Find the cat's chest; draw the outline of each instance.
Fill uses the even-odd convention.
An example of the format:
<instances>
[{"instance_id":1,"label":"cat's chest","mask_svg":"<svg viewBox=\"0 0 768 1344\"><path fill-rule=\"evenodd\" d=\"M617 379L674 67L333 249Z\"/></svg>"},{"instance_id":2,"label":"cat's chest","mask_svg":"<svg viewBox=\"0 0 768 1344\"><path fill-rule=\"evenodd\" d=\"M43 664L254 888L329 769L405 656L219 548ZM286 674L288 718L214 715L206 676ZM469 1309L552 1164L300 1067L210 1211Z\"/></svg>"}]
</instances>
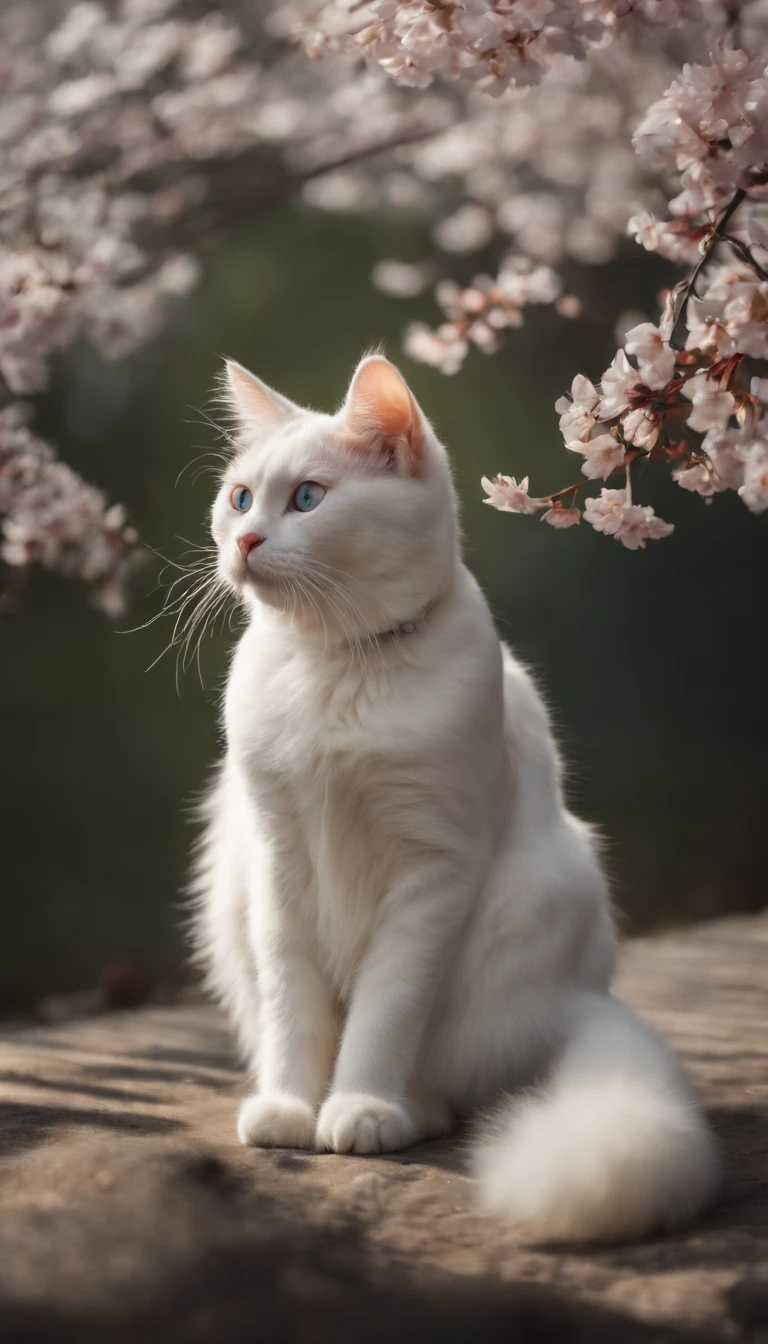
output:
<instances>
[{"instance_id":1,"label":"cat's chest","mask_svg":"<svg viewBox=\"0 0 768 1344\"><path fill-rule=\"evenodd\" d=\"M307 875L286 897L303 927L313 929L318 951L338 992L345 997L366 942L388 870L378 860L380 799L387 794L394 762L375 744L380 731L360 685L339 671L334 678L320 665L312 675L304 663L285 660L279 666L264 658L257 669L252 662L239 676L235 667L228 689L226 711L228 743L252 800L256 802L260 832L293 857L306 855Z\"/></svg>"},{"instance_id":2,"label":"cat's chest","mask_svg":"<svg viewBox=\"0 0 768 1344\"><path fill-rule=\"evenodd\" d=\"M385 741L386 706L374 700L357 672L300 657L279 658L265 651L258 657L235 661L227 690L225 716L228 746L251 778L309 787L324 787L360 755L375 749L376 740Z\"/></svg>"}]
</instances>

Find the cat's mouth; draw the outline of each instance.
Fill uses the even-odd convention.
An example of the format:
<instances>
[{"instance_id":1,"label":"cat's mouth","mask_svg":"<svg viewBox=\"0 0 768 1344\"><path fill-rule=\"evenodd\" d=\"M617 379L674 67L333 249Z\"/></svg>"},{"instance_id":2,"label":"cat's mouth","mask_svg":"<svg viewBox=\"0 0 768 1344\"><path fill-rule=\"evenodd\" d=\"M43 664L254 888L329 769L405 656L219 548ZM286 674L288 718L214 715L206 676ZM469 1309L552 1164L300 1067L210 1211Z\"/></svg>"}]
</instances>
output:
<instances>
[{"instance_id":1,"label":"cat's mouth","mask_svg":"<svg viewBox=\"0 0 768 1344\"><path fill-rule=\"evenodd\" d=\"M273 565L260 554L251 551L247 558L239 560L237 567L238 579L241 584L259 587L266 584L274 585L280 581L281 575L281 569Z\"/></svg>"}]
</instances>

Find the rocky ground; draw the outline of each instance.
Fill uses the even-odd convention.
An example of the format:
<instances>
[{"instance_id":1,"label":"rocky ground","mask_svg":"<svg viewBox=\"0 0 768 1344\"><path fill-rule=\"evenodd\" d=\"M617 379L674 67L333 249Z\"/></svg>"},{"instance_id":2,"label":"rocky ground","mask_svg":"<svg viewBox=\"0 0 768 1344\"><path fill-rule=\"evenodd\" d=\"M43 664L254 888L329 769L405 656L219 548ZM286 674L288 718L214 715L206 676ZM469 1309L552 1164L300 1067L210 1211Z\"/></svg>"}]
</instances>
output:
<instances>
[{"instance_id":1,"label":"rocky ground","mask_svg":"<svg viewBox=\"0 0 768 1344\"><path fill-rule=\"evenodd\" d=\"M148 1008L55 1027L8 1028L0 1032L0 1340L23 1344L128 1344L234 1344L239 1341L321 1344L349 1340L384 1341L593 1344L702 1344L706 1341L768 1341L768 916L722 921L674 936L635 942L628 947L621 989L676 1044L708 1106L726 1156L727 1178L721 1203L685 1233L640 1244L571 1250L523 1246L513 1230L477 1213L462 1162L462 1140L429 1144L384 1159L244 1151L234 1139L235 1100L243 1087L222 1022L209 1007Z\"/></svg>"}]
</instances>

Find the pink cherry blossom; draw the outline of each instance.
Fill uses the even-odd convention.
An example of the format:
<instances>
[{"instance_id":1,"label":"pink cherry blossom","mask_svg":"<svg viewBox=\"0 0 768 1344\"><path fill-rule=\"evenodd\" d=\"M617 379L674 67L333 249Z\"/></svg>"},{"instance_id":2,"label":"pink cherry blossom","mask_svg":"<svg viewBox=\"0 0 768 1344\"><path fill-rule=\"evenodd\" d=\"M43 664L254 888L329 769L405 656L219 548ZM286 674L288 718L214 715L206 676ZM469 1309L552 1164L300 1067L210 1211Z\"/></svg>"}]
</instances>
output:
<instances>
[{"instance_id":1,"label":"pink cherry blossom","mask_svg":"<svg viewBox=\"0 0 768 1344\"><path fill-rule=\"evenodd\" d=\"M457 374L472 349L491 357L522 323L531 304L546 304L563 317L580 313L581 299L564 293L557 269L565 259L598 266L613 256L628 232L643 246L689 269L666 299L658 324L635 318L601 384L579 373L557 407L566 447L582 453L586 478L605 478L626 456L609 425L690 491L738 489L747 507L762 507L763 413L759 393L748 393L768 357L768 231L763 218L768 158L768 10L688 0L389 0L270 0L262 6L177 0L6 1L0 8L3 78L0 93L0 392L4 401L44 390L55 351L86 338L112 359L147 342L166 320L170 306L197 282L207 234L255 210L295 182L306 208L409 216L439 256L375 266L374 283L407 301L438 277L436 322L408 326L406 353L446 375ZM105 602L116 600L136 538L123 518L24 428L17 402L0 428L0 526L6 564L44 564L90 581ZM613 535L637 547L668 526L630 500ZM575 511L529 497L527 479L499 478L525 513L540 510L554 527ZM451 279L455 252L483 246L485 271L464 284ZM604 491L590 510L607 508Z\"/></svg>"},{"instance_id":2,"label":"pink cherry blossom","mask_svg":"<svg viewBox=\"0 0 768 1344\"><path fill-rule=\"evenodd\" d=\"M695 263L699 256L698 245L700 240L701 230L680 228L680 221L661 221L651 213L645 211L630 218L627 224L627 233L648 251L655 251L670 260L680 263Z\"/></svg>"},{"instance_id":3,"label":"pink cherry blossom","mask_svg":"<svg viewBox=\"0 0 768 1344\"><path fill-rule=\"evenodd\" d=\"M587 498L584 508L584 518L598 531L611 535L615 535L622 523L627 504L627 491L623 489L609 489L603 488L599 496Z\"/></svg>"},{"instance_id":4,"label":"pink cherry blossom","mask_svg":"<svg viewBox=\"0 0 768 1344\"><path fill-rule=\"evenodd\" d=\"M768 508L768 442L756 440L744 455L744 482L737 492L752 513L761 513Z\"/></svg>"},{"instance_id":5,"label":"pink cherry blossom","mask_svg":"<svg viewBox=\"0 0 768 1344\"><path fill-rule=\"evenodd\" d=\"M744 484L744 459L753 439L741 429L713 429L706 434L701 445L712 467L715 479L718 483L718 489L738 489Z\"/></svg>"},{"instance_id":6,"label":"pink cherry blossom","mask_svg":"<svg viewBox=\"0 0 768 1344\"><path fill-rule=\"evenodd\" d=\"M480 206L467 203L451 216L440 221L433 230L434 239L444 251L458 253L476 251L490 241L494 232L493 222L487 210Z\"/></svg>"},{"instance_id":7,"label":"pink cherry blossom","mask_svg":"<svg viewBox=\"0 0 768 1344\"><path fill-rule=\"evenodd\" d=\"M625 415L622 421L622 427L625 439L635 446L648 451L654 446L657 441L660 430L659 420L644 407L639 407Z\"/></svg>"},{"instance_id":8,"label":"pink cherry blossom","mask_svg":"<svg viewBox=\"0 0 768 1344\"><path fill-rule=\"evenodd\" d=\"M632 503L627 490L611 490L603 488L599 497L590 498L585 502L584 517L596 530L612 536L630 550L644 549L646 540L660 539L669 535L674 529L673 525L665 522L656 516L651 506L640 506Z\"/></svg>"},{"instance_id":9,"label":"pink cherry blossom","mask_svg":"<svg viewBox=\"0 0 768 1344\"><path fill-rule=\"evenodd\" d=\"M627 354L637 358L641 382L650 389L661 389L670 381L675 369L676 356L658 327L649 322L645 322L633 327L626 335L624 345Z\"/></svg>"},{"instance_id":10,"label":"pink cherry blossom","mask_svg":"<svg viewBox=\"0 0 768 1344\"><path fill-rule=\"evenodd\" d=\"M704 374L697 374L685 384L682 390L684 396L692 400L693 407L688 416L688 424L691 429L703 432L713 429L723 429L736 408L735 398L727 389L720 387L717 381L709 378Z\"/></svg>"},{"instance_id":11,"label":"pink cherry blossom","mask_svg":"<svg viewBox=\"0 0 768 1344\"><path fill-rule=\"evenodd\" d=\"M29 430L25 416L16 405L0 411L0 556L6 564L20 568L35 563L90 584L96 603L113 616L124 608L124 581L139 560L136 532L128 525L121 505L109 506L103 493L82 481L66 464L56 460L53 450Z\"/></svg>"},{"instance_id":12,"label":"pink cherry blossom","mask_svg":"<svg viewBox=\"0 0 768 1344\"><path fill-rule=\"evenodd\" d=\"M677 469L672 474L675 481L684 489L697 494L705 498L709 498L719 489L728 488L724 485L718 485L718 476L712 471L708 471L704 465L699 462L691 466Z\"/></svg>"},{"instance_id":13,"label":"pink cherry blossom","mask_svg":"<svg viewBox=\"0 0 768 1344\"><path fill-rule=\"evenodd\" d=\"M563 55L582 58L593 45L608 43L619 31L654 25L677 27L697 14L688 0L667 0L662 5L645 0L630 9L596 0L580 3L569 0L497 0L445 0L438 6L419 0L371 0L363 6L351 5L348 0L336 0L319 8L312 6L312 49L329 42L339 46L354 42L392 78L409 87L426 88L438 77L469 82L496 97L513 85L526 87L539 83L549 68Z\"/></svg>"},{"instance_id":14,"label":"pink cherry blossom","mask_svg":"<svg viewBox=\"0 0 768 1344\"><path fill-rule=\"evenodd\" d=\"M556 503L542 515L541 520L556 528L565 529L580 523L581 517L580 510L576 507L566 508Z\"/></svg>"},{"instance_id":15,"label":"pink cherry blossom","mask_svg":"<svg viewBox=\"0 0 768 1344\"><path fill-rule=\"evenodd\" d=\"M662 539L670 535L674 530L674 525L666 522L655 515L654 509L650 506L631 505L626 508L620 527L614 536L629 550L644 549L646 541Z\"/></svg>"},{"instance_id":16,"label":"pink cherry blossom","mask_svg":"<svg viewBox=\"0 0 768 1344\"><path fill-rule=\"evenodd\" d=\"M716 357L729 357L735 352L733 340L724 320L726 300L708 296L701 299L692 297L689 301L686 317L688 332L686 340L686 350L698 350Z\"/></svg>"},{"instance_id":17,"label":"pink cherry blossom","mask_svg":"<svg viewBox=\"0 0 768 1344\"><path fill-rule=\"evenodd\" d=\"M491 479L483 477L481 483L488 496L483 502L499 510L529 515L536 514L543 506L543 501L528 497L529 477L524 477L518 485L514 477L498 475Z\"/></svg>"},{"instance_id":18,"label":"pink cherry blossom","mask_svg":"<svg viewBox=\"0 0 768 1344\"><path fill-rule=\"evenodd\" d=\"M431 270L428 266L401 262L393 259L384 258L376 263L371 275L371 280L375 287L383 292L399 298L412 298L422 293L430 283Z\"/></svg>"},{"instance_id":19,"label":"pink cherry blossom","mask_svg":"<svg viewBox=\"0 0 768 1344\"><path fill-rule=\"evenodd\" d=\"M573 380L570 397L561 397L555 404L555 409L560 415L560 429L567 444L573 439L586 440L596 422L600 398L592 382L587 378L579 374Z\"/></svg>"},{"instance_id":20,"label":"pink cherry blossom","mask_svg":"<svg viewBox=\"0 0 768 1344\"><path fill-rule=\"evenodd\" d=\"M622 349L617 352L612 363L603 375L601 381L600 420L609 420L619 416L629 409L630 404L629 395L641 383L638 374L628 361L625 351Z\"/></svg>"},{"instance_id":21,"label":"pink cherry blossom","mask_svg":"<svg viewBox=\"0 0 768 1344\"><path fill-rule=\"evenodd\" d=\"M414 358L439 370L445 374L452 375L458 373L469 350L469 344L452 325L446 323L436 331L431 330L425 323L412 323L406 331L404 342L405 351Z\"/></svg>"},{"instance_id":22,"label":"pink cherry blossom","mask_svg":"<svg viewBox=\"0 0 768 1344\"><path fill-rule=\"evenodd\" d=\"M601 478L605 479L625 463L625 448L612 434L602 434L586 443L574 441L566 445L569 450L580 452L584 455L585 459L582 469L584 475L591 479Z\"/></svg>"}]
</instances>

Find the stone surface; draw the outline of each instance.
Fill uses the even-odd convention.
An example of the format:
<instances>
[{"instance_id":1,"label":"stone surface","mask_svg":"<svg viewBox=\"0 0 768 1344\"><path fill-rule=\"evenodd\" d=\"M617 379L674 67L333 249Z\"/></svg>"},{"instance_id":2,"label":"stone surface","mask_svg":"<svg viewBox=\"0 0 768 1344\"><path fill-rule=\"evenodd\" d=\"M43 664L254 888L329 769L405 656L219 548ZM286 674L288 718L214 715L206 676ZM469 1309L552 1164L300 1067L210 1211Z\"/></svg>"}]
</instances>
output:
<instances>
[{"instance_id":1,"label":"stone surface","mask_svg":"<svg viewBox=\"0 0 768 1344\"><path fill-rule=\"evenodd\" d=\"M192 1344L268 1341L448 1341L687 1344L706 1341L768 1341L768 916L730 920L628 945L620 988L676 1044L711 1113L726 1156L726 1184L720 1204L682 1234L637 1244L569 1250L523 1246L513 1230L477 1213L458 1138L378 1159L243 1150L234 1137L235 1104L243 1088L220 1017L209 1007L149 1008L60 1026L0 1030L0 1339L41 1344L146 1341Z\"/></svg>"}]
</instances>

